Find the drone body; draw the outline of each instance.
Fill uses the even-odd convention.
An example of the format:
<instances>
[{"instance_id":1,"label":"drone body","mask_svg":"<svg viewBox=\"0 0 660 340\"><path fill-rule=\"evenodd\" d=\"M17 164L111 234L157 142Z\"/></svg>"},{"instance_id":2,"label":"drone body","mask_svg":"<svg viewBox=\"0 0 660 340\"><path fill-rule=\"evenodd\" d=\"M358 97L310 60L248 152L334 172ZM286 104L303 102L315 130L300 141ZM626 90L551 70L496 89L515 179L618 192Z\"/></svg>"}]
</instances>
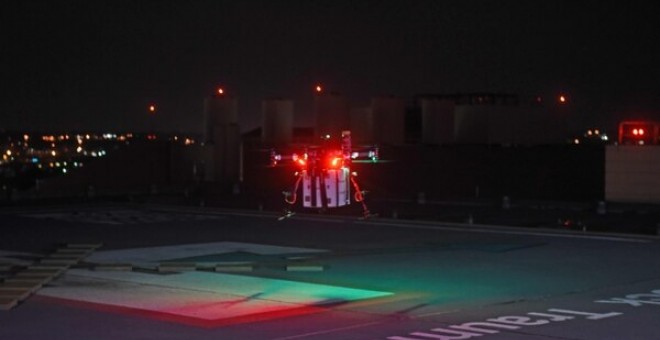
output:
<instances>
[{"instance_id":1,"label":"drone body","mask_svg":"<svg viewBox=\"0 0 660 340\"><path fill-rule=\"evenodd\" d=\"M352 200L362 203L364 217L371 216L364 201L364 193L360 188L356 180L357 173L350 170L353 160L368 158L374 162L378 160L378 148L371 148L364 150L356 150L352 148L350 131L343 131L339 143L334 143L329 136L324 136L322 145L304 147L301 151L285 155L279 154L274 151L271 152L271 166L283 161L290 161L298 168L295 174L296 180L292 190L283 192L285 202L291 207L296 203L299 189L302 191L302 207L307 208L316 208L324 211L330 208L336 208L350 205ZM292 210L287 207L285 216L291 216ZM351 197L351 185L355 191Z\"/></svg>"}]
</instances>

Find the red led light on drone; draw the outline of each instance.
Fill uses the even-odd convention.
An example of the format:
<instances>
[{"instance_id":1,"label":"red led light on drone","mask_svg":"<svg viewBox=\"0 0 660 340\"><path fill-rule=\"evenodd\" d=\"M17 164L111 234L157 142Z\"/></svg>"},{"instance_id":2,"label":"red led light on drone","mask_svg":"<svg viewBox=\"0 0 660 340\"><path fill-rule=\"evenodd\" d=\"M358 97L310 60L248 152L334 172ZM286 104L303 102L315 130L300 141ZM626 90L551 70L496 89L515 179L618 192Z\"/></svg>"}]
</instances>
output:
<instances>
[{"instance_id":1,"label":"red led light on drone","mask_svg":"<svg viewBox=\"0 0 660 340\"><path fill-rule=\"evenodd\" d=\"M330 166L333 168L337 168L341 166L342 162L342 158L338 157L334 157L336 158L332 158L330 162Z\"/></svg>"}]
</instances>

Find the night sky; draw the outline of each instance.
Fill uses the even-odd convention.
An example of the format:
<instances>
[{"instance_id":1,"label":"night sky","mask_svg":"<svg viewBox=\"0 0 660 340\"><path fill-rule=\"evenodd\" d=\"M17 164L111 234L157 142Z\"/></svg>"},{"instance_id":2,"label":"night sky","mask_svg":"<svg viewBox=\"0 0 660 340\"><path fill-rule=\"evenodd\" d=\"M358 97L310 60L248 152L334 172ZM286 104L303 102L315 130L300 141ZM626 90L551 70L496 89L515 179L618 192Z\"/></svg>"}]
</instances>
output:
<instances>
[{"instance_id":1,"label":"night sky","mask_svg":"<svg viewBox=\"0 0 660 340\"><path fill-rule=\"evenodd\" d=\"M0 129L59 130L142 130L154 127L164 131L201 131L203 99L221 85L239 100L240 120L244 131L258 125L262 98L285 97L296 100L297 125L309 124L313 85L320 82L328 89L345 94L356 105L366 104L373 95L391 94L407 97L422 93L499 92L550 97L562 92L569 96L570 106L565 114L575 124L611 126L617 119L660 117L660 25L653 1L442 1L219 1L41 1L9 0L0 4ZM157 116L149 117L147 107L151 102L159 106Z\"/></svg>"}]
</instances>

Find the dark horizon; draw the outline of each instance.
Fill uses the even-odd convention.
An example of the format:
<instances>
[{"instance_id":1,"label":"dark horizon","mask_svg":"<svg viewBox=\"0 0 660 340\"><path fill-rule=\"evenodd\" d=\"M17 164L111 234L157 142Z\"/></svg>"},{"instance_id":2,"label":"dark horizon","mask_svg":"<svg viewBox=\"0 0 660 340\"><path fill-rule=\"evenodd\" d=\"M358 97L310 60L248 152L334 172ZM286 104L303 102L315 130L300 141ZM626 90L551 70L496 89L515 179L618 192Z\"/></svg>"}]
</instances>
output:
<instances>
[{"instance_id":1,"label":"dark horizon","mask_svg":"<svg viewBox=\"0 0 660 340\"><path fill-rule=\"evenodd\" d=\"M363 1L281 2L257 1L199 1L184 4L172 1L10 1L0 16L3 47L0 128L44 130L144 130L153 127L162 131L201 132L203 99L220 86L239 99L239 117L243 131L259 126L262 100L274 96L294 99L298 126L309 125L313 88L317 83L346 95L353 104L362 105L375 95L391 94L407 98L424 93L498 92L554 98L562 92L569 96L569 120L576 125L601 125L611 129L621 118L656 118L660 110L659 69L660 49L656 41L658 30L650 2L615 4L592 1L533 2L516 0L508 1L430 1L396 2ZM151 123L146 107L154 102L158 107L156 121Z\"/></svg>"}]
</instances>

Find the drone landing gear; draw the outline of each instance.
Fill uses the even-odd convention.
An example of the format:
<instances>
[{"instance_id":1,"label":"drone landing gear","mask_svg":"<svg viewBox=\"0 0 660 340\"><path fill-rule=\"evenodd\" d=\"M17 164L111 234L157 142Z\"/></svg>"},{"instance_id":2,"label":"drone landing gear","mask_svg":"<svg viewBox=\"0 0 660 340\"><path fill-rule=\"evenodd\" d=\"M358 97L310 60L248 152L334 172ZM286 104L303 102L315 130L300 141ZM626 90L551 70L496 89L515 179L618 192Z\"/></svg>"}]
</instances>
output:
<instances>
[{"instance_id":1,"label":"drone landing gear","mask_svg":"<svg viewBox=\"0 0 660 340\"><path fill-rule=\"evenodd\" d=\"M297 193L303 176L299 174L292 191L283 191L284 201L288 204L284 209L284 214L278 218L278 222L291 217L296 214L292 209L297 200ZM353 174L350 178L350 181L354 189L354 201L360 203L362 207L362 216L358 219L363 220L378 216L378 214L372 214L369 210L365 202L364 196L367 192L361 190ZM325 190L326 186L324 180L324 176L320 176L320 194L322 202L324 203L320 210L320 213L325 213L328 211L327 200L327 193Z\"/></svg>"},{"instance_id":2,"label":"drone landing gear","mask_svg":"<svg viewBox=\"0 0 660 340\"><path fill-rule=\"evenodd\" d=\"M302 176L298 176L296 182L292 191L283 191L282 193L284 196L284 201L291 207L296 203L297 197L296 193L298 190L300 183L302 179ZM288 207L284 207L284 215L279 217L278 222L291 217L296 213Z\"/></svg>"},{"instance_id":3,"label":"drone landing gear","mask_svg":"<svg viewBox=\"0 0 660 340\"><path fill-rule=\"evenodd\" d=\"M296 199L296 195L295 192L291 193L291 192L284 191L283 193L285 197L285 202L289 205L283 209L284 213L282 216L278 217L278 221L281 221L288 218L292 217L296 213L291 209L295 203Z\"/></svg>"},{"instance_id":4,"label":"drone landing gear","mask_svg":"<svg viewBox=\"0 0 660 340\"><path fill-rule=\"evenodd\" d=\"M356 202L360 202L362 206L363 212L363 216L359 219L364 220L369 219L369 218L378 216L378 214L372 214L369 210L364 200L364 196L366 193L366 191L361 191L359 186L357 182L354 178L355 177L351 177L351 183L352 183L355 190L355 194L354 198Z\"/></svg>"},{"instance_id":5,"label":"drone landing gear","mask_svg":"<svg viewBox=\"0 0 660 340\"><path fill-rule=\"evenodd\" d=\"M283 220L291 217L296 214L294 211L287 209L284 210L284 215L278 217L278 221L282 221Z\"/></svg>"}]
</instances>

